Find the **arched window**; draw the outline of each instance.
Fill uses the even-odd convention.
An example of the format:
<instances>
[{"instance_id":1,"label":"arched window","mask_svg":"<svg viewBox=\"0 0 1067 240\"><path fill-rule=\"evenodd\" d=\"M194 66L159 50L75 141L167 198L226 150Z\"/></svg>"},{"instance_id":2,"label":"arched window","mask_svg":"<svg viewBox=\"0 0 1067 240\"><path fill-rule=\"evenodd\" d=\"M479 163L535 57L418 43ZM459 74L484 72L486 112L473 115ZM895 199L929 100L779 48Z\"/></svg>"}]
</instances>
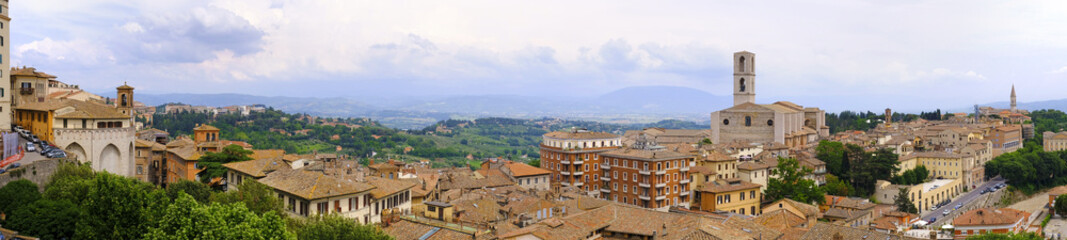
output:
<instances>
[{"instance_id":1,"label":"arched window","mask_svg":"<svg viewBox=\"0 0 1067 240\"><path fill-rule=\"evenodd\" d=\"M128 106L127 100L127 96L126 94L122 94L121 99L121 106L124 107Z\"/></svg>"},{"instance_id":2,"label":"arched window","mask_svg":"<svg viewBox=\"0 0 1067 240\"><path fill-rule=\"evenodd\" d=\"M741 92L745 92L746 88L746 84L745 79L741 78L739 82L740 84L739 91Z\"/></svg>"},{"instance_id":3,"label":"arched window","mask_svg":"<svg viewBox=\"0 0 1067 240\"><path fill-rule=\"evenodd\" d=\"M739 58L739 62L737 68L737 72L744 72L745 64L745 58L746 57L742 56Z\"/></svg>"},{"instance_id":4,"label":"arched window","mask_svg":"<svg viewBox=\"0 0 1067 240\"><path fill-rule=\"evenodd\" d=\"M750 116L746 116L745 119L745 126L751 126L751 118Z\"/></svg>"}]
</instances>

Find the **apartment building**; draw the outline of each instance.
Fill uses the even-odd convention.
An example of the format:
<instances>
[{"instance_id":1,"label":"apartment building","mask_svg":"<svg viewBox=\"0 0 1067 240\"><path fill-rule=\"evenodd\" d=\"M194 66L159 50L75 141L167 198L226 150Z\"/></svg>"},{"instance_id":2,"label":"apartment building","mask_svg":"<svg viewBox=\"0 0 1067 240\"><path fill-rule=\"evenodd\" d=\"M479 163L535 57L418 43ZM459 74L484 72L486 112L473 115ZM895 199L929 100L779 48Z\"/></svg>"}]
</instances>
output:
<instances>
[{"instance_id":1,"label":"apartment building","mask_svg":"<svg viewBox=\"0 0 1067 240\"><path fill-rule=\"evenodd\" d=\"M560 183L560 186L575 187L595 196L599 194L601 166L601 153L617 149L622 146L622 138L615 134L600 132L592 132L582 129L574 129L567 131L551 132L543 135L543 141L540 146L541 168L551 171L550 181Z\"/></svg>"},{"instance_id":2,"label":"apartment building","mask_svg":"<svg viewBox=\"0 0 1067 240\"><path fill-rule=\"evenodd\" d=\"M604 152L600 154L603 161L600 165L602 172L600 179L600 195L602 199L649 208L663 208L671 206L689 207L691 190L689 184L691 180L689 174L691 164L695 161L695 155L673 151L657 145L646 138L641 137L630 147Z\"/></svg>"}]
</instances>

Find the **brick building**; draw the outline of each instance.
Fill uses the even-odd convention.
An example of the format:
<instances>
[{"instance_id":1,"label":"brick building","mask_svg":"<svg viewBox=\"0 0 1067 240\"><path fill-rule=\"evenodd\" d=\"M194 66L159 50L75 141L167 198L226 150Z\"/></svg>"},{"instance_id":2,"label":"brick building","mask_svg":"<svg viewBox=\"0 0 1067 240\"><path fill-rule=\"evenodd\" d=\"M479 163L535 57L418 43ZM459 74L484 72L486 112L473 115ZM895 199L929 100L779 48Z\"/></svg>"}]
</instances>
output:
<instances>
[{"instance_id":1,"label":"brick building","mask_svg":"<svg viewBox=\"0 0 1067 240\"><path fill-rule=\"evenodd\" d=\"M584 129L573 129L569 131L551 132L543 135L543 141L540 146L541 162L541 168L551 171L551 182L558 183L563 186L572 186L583 190L594 196L599 194L599 184L601 161L599 154L611 150L618 149L622 143L622 138L615 134L600 132L591 132Z\"/></svg>"},{"instance_id":2,"label":"brick building","mask_svg":"<svg viewBox=\"0 0 1067 240\"><path fill-rule=\"evenodd\" d=\"M662 208L672 206L681 206L688 207L690 203L690 166L694 163L696 156L691 154L675 152L658 145L643 137L639 137L637 141L630 147L609 151L600 154L603 161L601 165L603 175L600 179L601 198L617 202L649 208Z\"/></svg>"}]
</instances>

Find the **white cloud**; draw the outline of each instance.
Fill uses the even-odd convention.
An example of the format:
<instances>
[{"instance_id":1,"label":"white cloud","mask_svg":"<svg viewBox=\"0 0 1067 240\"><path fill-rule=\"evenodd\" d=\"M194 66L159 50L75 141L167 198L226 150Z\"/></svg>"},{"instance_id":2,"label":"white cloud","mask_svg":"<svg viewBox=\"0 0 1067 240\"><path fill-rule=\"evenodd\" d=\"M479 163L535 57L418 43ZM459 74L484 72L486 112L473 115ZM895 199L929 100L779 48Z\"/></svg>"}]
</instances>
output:
<instances>
[{"instance_id":1,"label":"white cloud","mask_svg":"<svg viewBox=\"0 0 1067 240\"><path fill-rule=\"evenodd\" d=\"M266 82L278 85L275 95L310 82L335 85L332 94L407 92L411 94L440 93L596 94L634 85L673 85L688 86L728 95L731 52L745 50L756 52L761 96L867 94L912 97L928 94L907 83L959 84L960 96L982 95L1020 78L1051 82L1047 69L1057 69L1067 48L1067 16L1053 10L1062 8L1062 1L1011 2L985 1L896 2L786 1L756 2L680 2L676 4L606 1L472 2L314 1L168 0L151 2L96 0L64 4L55 0L43 0L21 3L11 10L16 19L29 19L11 29L28 42L16 42L16 55L23 63L48 67L63 60L63 70L78 73L78 65L100 69L145 68L140 79L180 79L235 84ZM194 84L146 80L143 84L173 91L199 91ZM1036 98L1057 96L1052 90L1033 89ZM106 81L109 77L85 75L82 81ZM1067 66L1052 72L1067 72Z\"/></svg>"}]
</instances>

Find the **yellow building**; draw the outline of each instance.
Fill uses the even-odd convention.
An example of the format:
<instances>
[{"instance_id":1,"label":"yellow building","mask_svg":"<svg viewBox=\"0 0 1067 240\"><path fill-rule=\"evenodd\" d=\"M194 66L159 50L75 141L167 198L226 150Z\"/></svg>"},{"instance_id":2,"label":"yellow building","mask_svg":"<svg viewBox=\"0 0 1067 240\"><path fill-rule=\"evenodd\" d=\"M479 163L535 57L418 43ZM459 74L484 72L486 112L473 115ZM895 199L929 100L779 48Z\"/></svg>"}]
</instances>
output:
<instances>
[{"instance_id":1,"label":"yellow building","mask_svg":"<svg viewBox=\"0 0 1067 240\"><path fill-rule=\"evenodd\" d=\"M705 184L696 190L696 196L694 202L699 203L697 206L700 210L713 212L716 211L726 211L739 214L748 215L758 215L760 210L760 200L762 197L760 190L761 185L748 182L737 179L728 179L715 181Z\"/></svg>"},{"instance_id":2,"label":"yellow building","mask_svg":"<svg viewBox=\"0 0 1067 240\"><path fill-rule=\"evenodd\" d=\"M895 203L895 198L899 193L899 189L905 188L914 205L921 210L927 210L932 206L944 201L949 200L963 192L963 183L962 179L939 179L924 183L913 185L894 185L887 181L882 180L878 180L876 184L876 191L875 196L880 203Z\"/></svg>"}]
</instances>

